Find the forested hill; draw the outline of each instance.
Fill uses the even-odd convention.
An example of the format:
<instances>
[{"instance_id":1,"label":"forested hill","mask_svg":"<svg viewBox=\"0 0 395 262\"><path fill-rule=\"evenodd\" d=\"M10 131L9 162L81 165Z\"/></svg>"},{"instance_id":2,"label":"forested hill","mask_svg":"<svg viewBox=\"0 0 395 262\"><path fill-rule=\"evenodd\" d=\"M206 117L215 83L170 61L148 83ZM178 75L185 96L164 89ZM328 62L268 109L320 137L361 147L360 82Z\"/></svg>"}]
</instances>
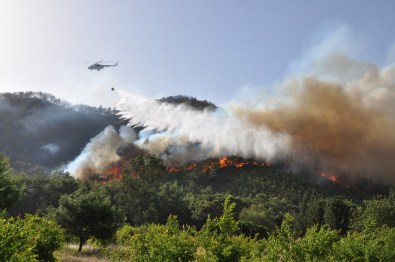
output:
<instances>
[{"instance_id":1,"label":"forested hill","mask_svg":"<svg viewBox=\"0 0 395 262\"><path fill-rule=\"evenodd\" d=\"M158 100L159 102L173 104L175 105L184 104L189 106L196 110L204 110L213 111L218 108L215 104L210 102L206 100L199 100L193 97L181 95L177 95L179 96L172 96L164 97Z\"/></svg>"},{"instance_id":2,"label":"forested hill","mask_svg":"<svg viewBox=\"0 0 395 262\"><path fill-rule=\"evenodd\" d=\"M13 93L0 93L0 152L6 153L10 158L12 166L17 170L36 172L38 167L50 170L70 161L80 154L85 145L108 125L113 125L116 129L127 123L116 115L115 109L89 106L80 104L73 105L50 94L41 92L17 92ZM197 110L214 110L218 107L207 101L200 101L195 98L186 96L173 96L161 98L157 101L173 104L186 104Z\"/></svg>"},{"instance_id":3,"label":"forested hill","mask_svg":"<svg viewBox=\"0 0 395 262\"><path fill-rule=\"evenodd\" d=\"M19 92L15 93L0 93L0 152L6 153L10 158L13 168L26 171L34 166L38 165L46 169L51 169L69 161L73 159L78 155L89 140L109 125L113 125L118 127L126 122L120 120L113 109L100 107L94 107L83 105L73 105L57 98L50 94L39 92Z\"/></svg>"}]
</instances>

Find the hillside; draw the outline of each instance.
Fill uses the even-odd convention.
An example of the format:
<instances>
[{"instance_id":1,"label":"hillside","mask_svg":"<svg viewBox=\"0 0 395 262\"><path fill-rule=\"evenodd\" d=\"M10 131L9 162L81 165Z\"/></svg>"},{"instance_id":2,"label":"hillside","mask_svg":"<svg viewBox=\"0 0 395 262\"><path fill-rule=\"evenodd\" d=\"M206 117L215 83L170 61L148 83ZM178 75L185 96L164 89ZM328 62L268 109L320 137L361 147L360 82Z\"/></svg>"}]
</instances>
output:
<instances>
[{"instance_id":1,"label":"hillside","mask_svg":"<svg viewBox=\"0 0 395 262\"><path fill-rule=\"evenodd\" d=\"M164 97L160 99L158 99L159 102L172 104L176 105L183 104L187 105L195 109L196 110L204 110L213 111L218 108L217 107L216 105L206 100L199 100L193 97L187 96L180 95L176 96L172 96Z\"/></svg>"},{"instance_id":2,"label":"hillside","mask_svg":"<svg viewBox=\"0 0 395 262\"><path fill-rule=\"evenodd\" d=\"M78 155L89 140L109 125L117 127L126 123L120 120L113 109L108 108L85 106L87 105L73 105L57 98L50 94L39 92L19 92L17 93L0 93L0 130L1 134L0 141L0 151L6 153L10 158L12 164L15 169L27 171L37 165L45 169L50 170L70 161Z\"/></svg>"},{"instance_id":3,"label":"hillside","mask_svg":"<svg viewBox=\"0 0 395 262\"><path fill-rule=\"evenodd\" d=\"M41 92L17 92L13 93L0 93L0 130L1 134L0 141L0 151L9 156L14 169L31 173L42 171L50 171L70 162L78 156L87 143L107 126L112 125L117 131L121 125L126 125L127 121L120 119L115 109L89 106L80 104L74 105L60 99L50 94ZM170 96L157 100L162 103L179 104L185 104L197 110L213 110L217 108L213 103L186 96Z\"/></svg>"}]
</instances>

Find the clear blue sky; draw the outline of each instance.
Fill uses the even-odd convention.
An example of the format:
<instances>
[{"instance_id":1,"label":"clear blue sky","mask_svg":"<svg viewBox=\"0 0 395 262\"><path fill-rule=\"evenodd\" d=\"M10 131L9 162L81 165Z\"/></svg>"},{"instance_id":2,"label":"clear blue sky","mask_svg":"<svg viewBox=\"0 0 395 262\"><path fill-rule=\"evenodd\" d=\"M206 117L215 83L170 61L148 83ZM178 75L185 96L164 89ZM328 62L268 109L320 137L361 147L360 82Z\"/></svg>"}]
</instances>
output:
<instances>
[{"instance_id":1,"label":"clear blue sky","mask_svg":"<svg viewBox=\"0 0 395 262\"><path fill-rule=\"evenodd\" d=\"M395 1L352 0L348 1L299 0L263 0L257 1L223 0L156 0L115 0L0 0L0 92L30 90L48 92L72 102L96 105L115 106L118 99L110 90L110 86L156 98L163 96L182 94L209 100L220 104L237 96L243 87L270 89L275 82L281 80L288 72L290 63L300 59L313 41L327 29L342 24L348 26L362 43L366 58L377 63L383 62L394 45L395 37ZM99 60L120 60L119 66L98 72L86 70L88 65Z\"/></svg>"}]
</instances>

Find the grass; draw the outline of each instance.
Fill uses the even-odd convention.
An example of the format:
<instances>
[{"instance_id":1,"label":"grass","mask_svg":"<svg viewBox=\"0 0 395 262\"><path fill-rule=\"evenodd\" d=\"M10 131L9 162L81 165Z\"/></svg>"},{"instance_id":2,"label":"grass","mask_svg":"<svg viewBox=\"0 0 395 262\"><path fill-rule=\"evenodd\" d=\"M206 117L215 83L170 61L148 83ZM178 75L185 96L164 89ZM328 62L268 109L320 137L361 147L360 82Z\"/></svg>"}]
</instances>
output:
<instances>
[{"instance_id":1,"label":"grass","mask_svg":"<svg viewBox=\"0 0 395 262\"><path fill-rule=\"evenodd\" d=\"M67 244L59 251L55 252L55 256L59 262L108 262L111 260L106 259L101 252L99 247L95 246L96 245L88 244L84 245L81 252L78 252L78 245L76 244Z\"/></svg>"}]
</instances>

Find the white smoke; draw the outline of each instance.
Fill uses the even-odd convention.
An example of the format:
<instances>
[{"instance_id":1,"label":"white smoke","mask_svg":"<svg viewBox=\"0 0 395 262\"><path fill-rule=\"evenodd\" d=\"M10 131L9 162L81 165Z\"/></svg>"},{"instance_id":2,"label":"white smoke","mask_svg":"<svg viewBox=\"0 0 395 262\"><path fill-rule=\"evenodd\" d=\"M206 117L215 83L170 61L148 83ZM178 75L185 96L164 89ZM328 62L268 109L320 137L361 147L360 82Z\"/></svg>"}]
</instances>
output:
<instances>
[{"instance_id":1,"label":"white smoke","mask_svg":"<svg viewBox=\"0 0 395 262\"><path fill-rule=\"evenodd\" d=\"M130 125L142 125L149 129L160 131L166 131L165 135L161 135L148 140L145 148L150 148L150 151L163 151L168 145L190 145L198 142L201 151L205 158L222 156L227 155L235 155L243 157L253 157L261 160L272 161L281 156L285 156L289 141L287 134L275 134L265 127L256 128L247 122L233 114L231 110L226 109L214 111L201 111L195 110L183 104L177 105L163 103L145 98L141 96L120 92L123 97L117 107L119 113L123 118L130 119ZM199 153L194 159L187 160L199 160Z\"/></svg>"},{"instance_id":2,"label":"white smoke","mask_svg":"<svg viewBox=\"0 0 395 262\"><path fill-rule=\"evenodd\" d=\"M136 139L136 132L131 128L126 126L122 126L119 131L119 135L113 126L108 126L103 131L93 138L91 140L85 147L79 156L67 166L65 171L69 173L76 178L83 178L90 175L99 174L103 174L113 164L118 162L121 158L117 150L123 146L131 145Z\"/></svg>"},{"instance_id":3,"label":"white smoke","mask_svg":"<svg viewBox=\"0 0 395 262\"><path fill-rule=\"evenodd\" d=\"M54 154L58 152L60 148L57 144L49 143L51 144L47 144L41 147L43 149L47 151L52 154Z\"/></svg>"},{"instance_id":4,"label":"white smoke","mask_svg":"<svg viewBox=\"0 0 395 262\"><path fill-rule=\"evenodd\" d=\"M355 174L394 183L395 163L392 158L395 154L395 121L393 117L395 113L395 67L391 65L381 67L375 64L361 60L351 55L356 53L347 27L342 27L338 30L328 33L329 38L318 45L299 63L293 64L301 70L288 76L279 86L280 94L271 100L265 98L265 103L255 103L231 101L221 110L213 111L198 111L181 104L177 106L159 102L136 95L120 92L122 99L117 107L122 117L129 119L131 125L142 125L153 130L166 131L165 135L147 140L146 148L150 151L159 152L172 144L184 145L199 143L193 155L184 153L187 148L182 146L184 152L174 150L169 156L185 157L189 160L200 160L202 156L206 158L218 156L233 155L267 161L286 160L296 169L324 170L329 172Z\"/></svg>"},{"instance_id":5,"label":"white smoke","mask_svg":"<svg viewBox=\"0 0 395 262\"><path fill-rule=\"evenodd\" d=\"M120 91L121 100L117 106L120 115L129 121L130 126L141 126L145 127L134 145L148 152L162 157L167 165L180 165L190 161L197 161L213 157L237 156L271 162L285 160L296 169L355 174L373 178L378 180L394 183L395 163L392 158L395 154L395 117L395 67L390 64L382 67L357 58L355 45L347 27L342 27L338 30L327 33L328 38L321 42L298 63L293 64L292 71L278 87L278 93L257 102L257 96L251 98L250 102L231 101L221 109L200 111L183 104L175 105ZM78 162L93 166L97 170L102 167L88 155L109 145L94 142L98 147L92 145L86 148ZM117 161L118 157L113 151L110 155L101 154L101 158ZM70 167L75 173L79 169ZM106 131L115 134L115 130ZM120 146L115 142L115 148Z\"/></svg>"}]
</instances>

